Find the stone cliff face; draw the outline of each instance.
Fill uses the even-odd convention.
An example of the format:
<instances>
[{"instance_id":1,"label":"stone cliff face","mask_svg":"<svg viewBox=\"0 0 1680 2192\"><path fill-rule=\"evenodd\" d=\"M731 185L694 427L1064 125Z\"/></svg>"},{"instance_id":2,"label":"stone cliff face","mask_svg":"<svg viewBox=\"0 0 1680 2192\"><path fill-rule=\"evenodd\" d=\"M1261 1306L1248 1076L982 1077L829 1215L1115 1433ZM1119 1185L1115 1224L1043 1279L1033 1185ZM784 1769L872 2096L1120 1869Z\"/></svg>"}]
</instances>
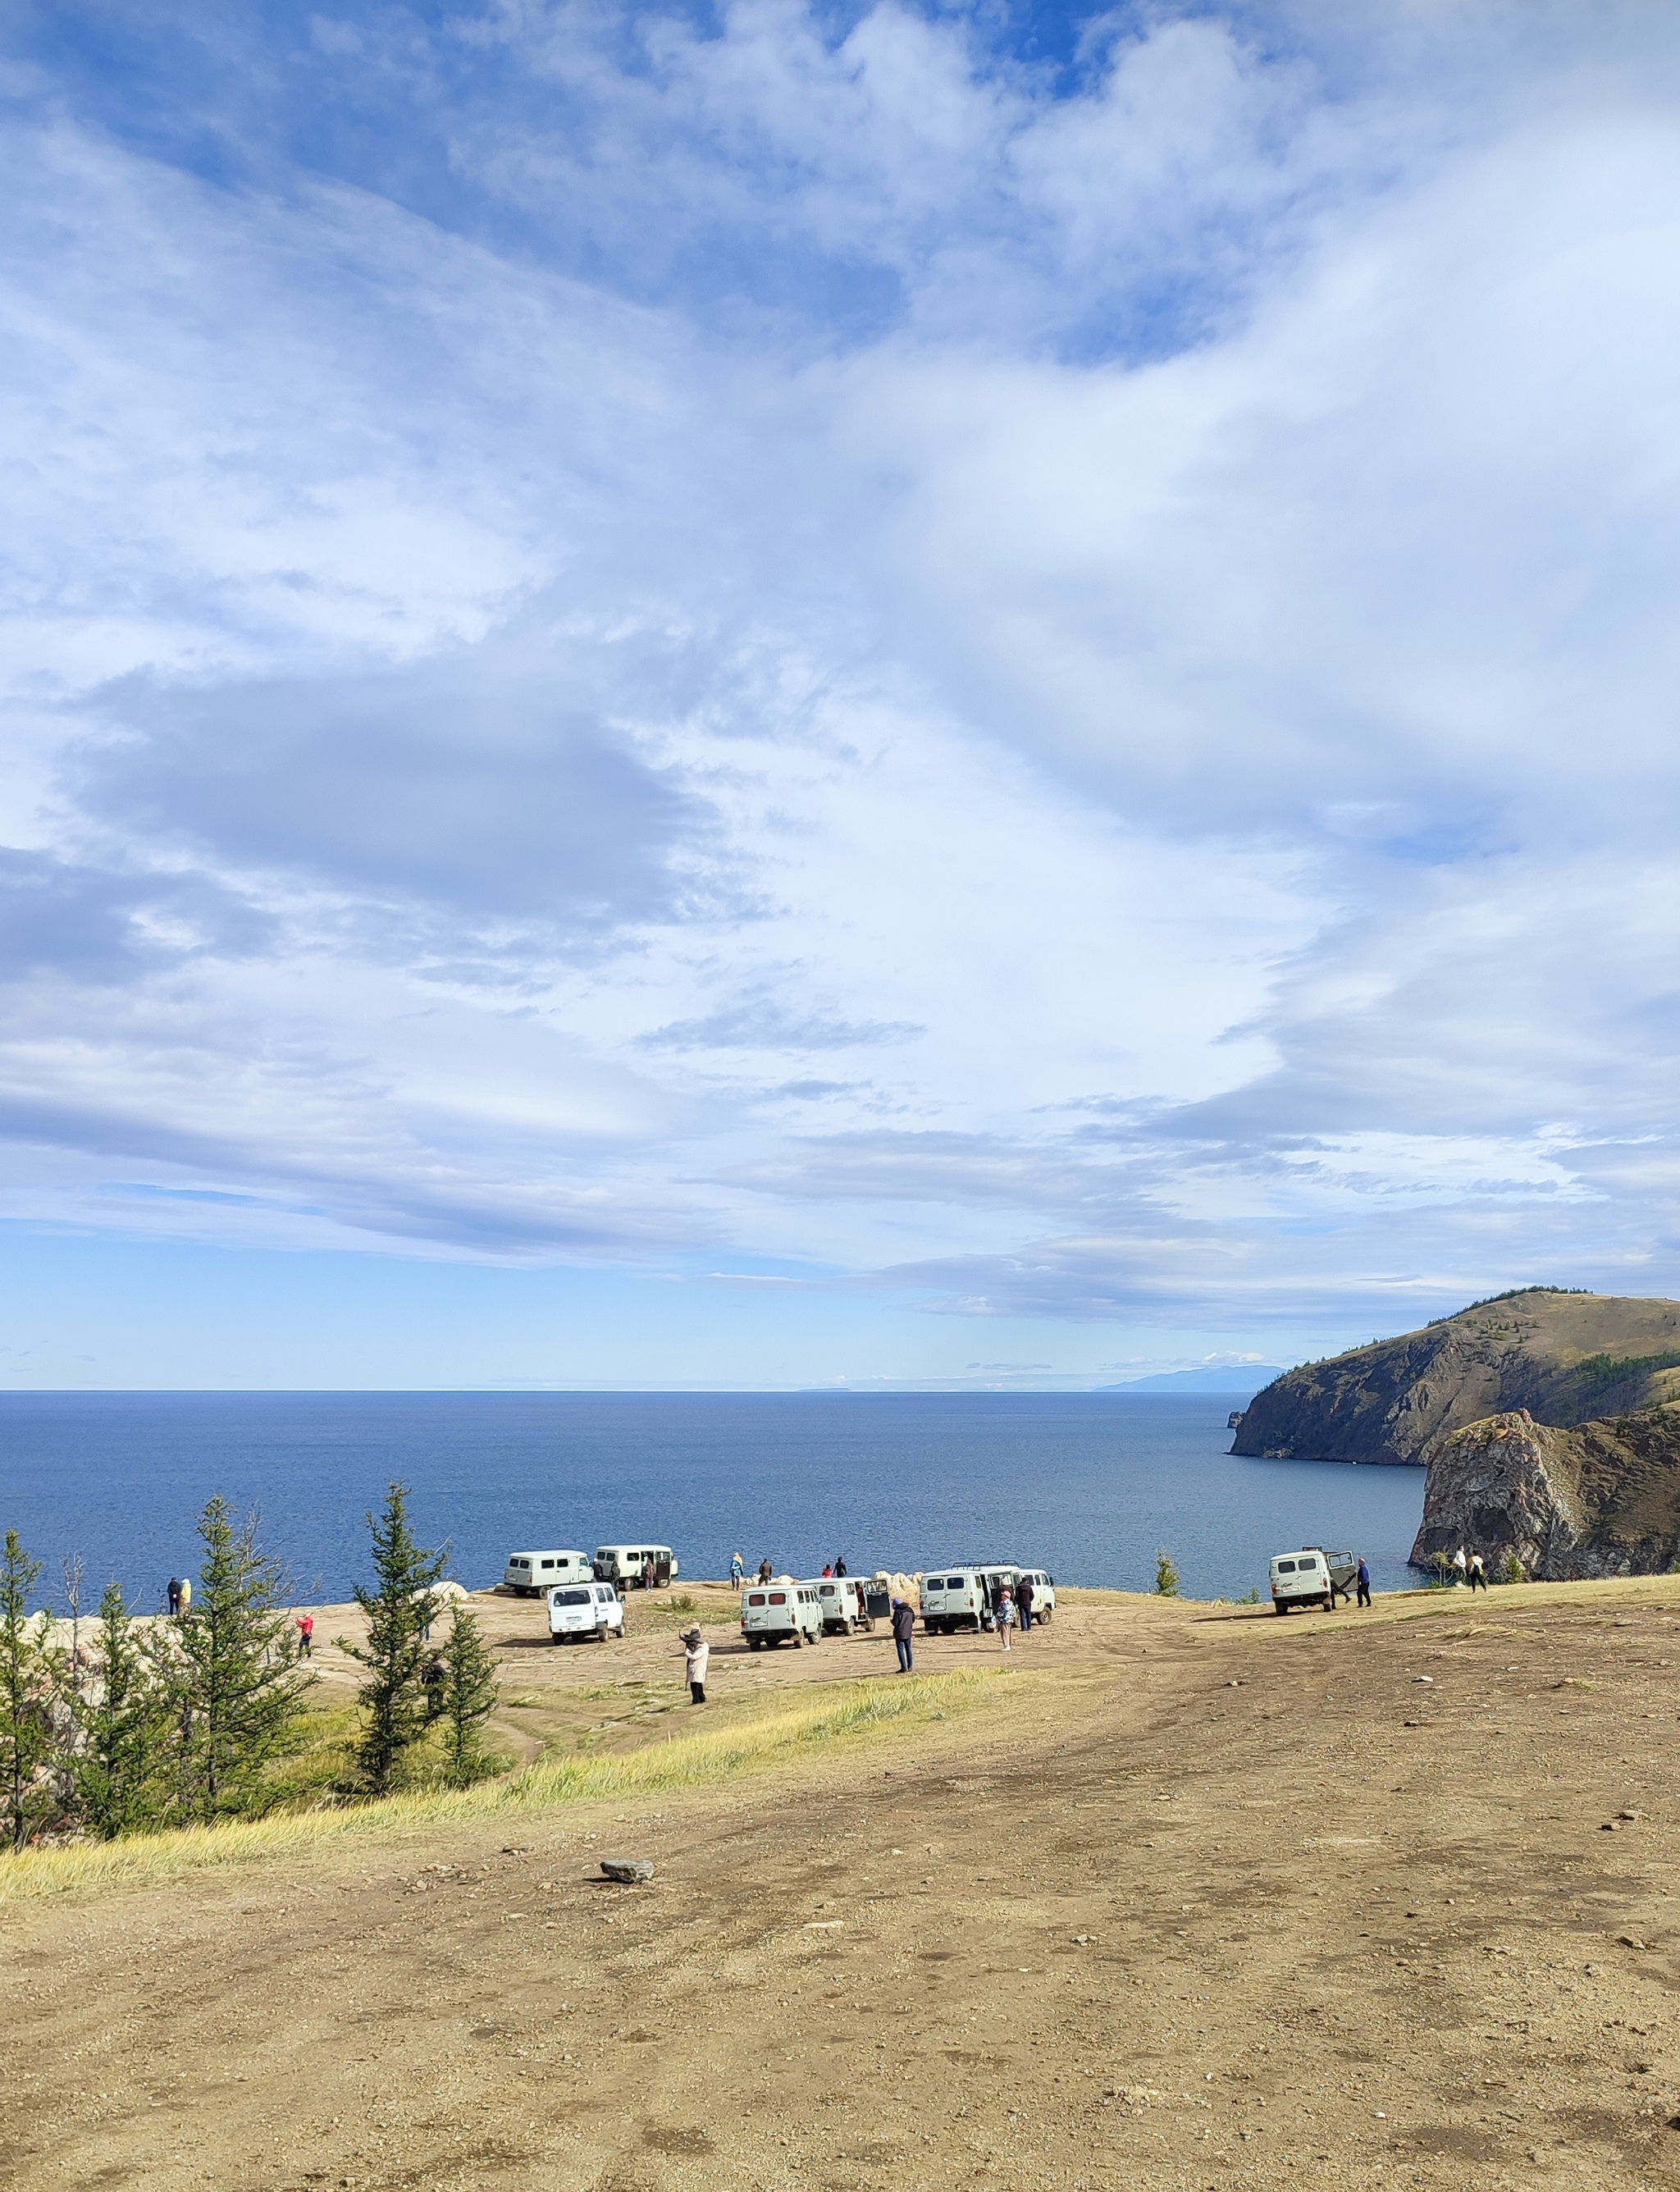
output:
<instances>
[{"instance_id":1,"label":"stone cliff face","mask_svg":"<svg viewBox=\"0 0 1680 2192\"><path fill-rule=\"evenodd\" d=\"M1660 1405L1626 1416L1565 1428L1540 1424L1525 1410L1502 1412L1445 1436L1430 1454L1422 1521L1410 1556L1414 1565L1429 1565L1437 1552L1454 1553L1460 1545L1482 1551L1491 1569L1513 1552L1532 1578L1547 1580L1668 1572L1680 1556L1680 1410Z\"/></svg>"},{"instance_id":2,"label":"stone cliff face","mask_svg":"<svg viewBox=\"0 0 1680 2192\"><path fill-rule=\"evenodd\" d=\"M1471 1309L1424 1329L1291 1371L1258 1395L1237 1424L1231 1452L1255 1457L1413 1464L1426 1461L1436 1443L1471 1424L1514 1410L1527 1410L1542 1423L1571 1427L1680 1395L1680 1304L1663 1300L1569 1294L1536 1289Z\"/></svg>"}]
</instances>

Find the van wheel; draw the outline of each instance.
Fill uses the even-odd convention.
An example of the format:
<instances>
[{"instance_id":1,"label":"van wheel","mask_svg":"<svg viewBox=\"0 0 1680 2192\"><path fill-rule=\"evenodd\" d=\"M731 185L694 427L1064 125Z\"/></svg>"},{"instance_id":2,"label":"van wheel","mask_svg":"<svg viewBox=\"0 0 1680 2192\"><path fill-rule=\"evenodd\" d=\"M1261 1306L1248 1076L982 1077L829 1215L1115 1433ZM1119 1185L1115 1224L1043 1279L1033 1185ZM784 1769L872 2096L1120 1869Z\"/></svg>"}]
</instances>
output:
<instances>
[{"instance_id":1,"label":"van wheel","mask_svg":"<svg viewBox=\"0 0 1680 2192\"><path fill-rule=\"evenodd\" d=\"M1054 1607L1048 1607L1042 1610L1034 1607L1034 1622L1037 1626L1048 1626L1053 1618Z\"/></svg>"},{"instance_id":2,"label":"van wheel","mask_svg":"<svg viewBox=\"0 0 1680 2192\"><path fill-rule=\"evenodd\" d=\"M1283 1616L1289 1610L1287 1606L1283 1601L1273 1601L1273 1610L1275 1614L1280 1617Z\"/></svg>"},{"instance_id":3,"label":"van wheel","mask_svg":"<svg viewBox=\"0 0 1680 2192\"><path fill-rule=\"evenodd\" d=\"M802 1632L795 1631L790 1640L795 1648L803 1648L804 1639Z\"/></svg>"},{"instance_id":4,"label":"van wheel","mask_svg":"<svg viewBox=\"0 0 1680 2192\"><path fill-rule=\"evenodd\" d=\"M553 1646L558 1647L564 1641L563 1636L558 1633L552 1633L551 1638L551 1641Z\"/></svg>"},{"instance_id":5,"label":"van wheel","mask_svg":"<svg viewBox=\"0 0 1680 2192\"><path fill-rule=\"evenodd\" d=\"M747 1640L750 1650L755 1653L762 1648L762 1638L749 1637Z\"/></svg>"}]
</instances>

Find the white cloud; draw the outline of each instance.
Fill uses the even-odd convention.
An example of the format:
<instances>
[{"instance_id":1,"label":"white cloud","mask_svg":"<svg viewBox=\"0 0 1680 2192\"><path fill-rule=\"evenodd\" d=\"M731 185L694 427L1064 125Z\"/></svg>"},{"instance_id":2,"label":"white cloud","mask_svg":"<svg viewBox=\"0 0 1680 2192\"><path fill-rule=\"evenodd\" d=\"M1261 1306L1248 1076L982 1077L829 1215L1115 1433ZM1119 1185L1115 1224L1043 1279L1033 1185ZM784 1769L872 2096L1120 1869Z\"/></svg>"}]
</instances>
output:
<instances>
[{"instance_id":1,"label":"white cloud","mask_svg":"<svg viewBox=\"0 0 1680 2192\"><path fill-rule=\"evenodd\" d=\"M9 1208L31 1222L450 1256L767 1262L896 1290L965 1314L1173 1321L1331 1318L1348 1298L1417 1306L1529 1275L1673 1284L1672 966L1677 411L1675 48L1660 18L1615 17L1585 66L1566 13L1478 20L1431 56L1418 17L1336 45L1303 18L1263 54L1236 20L1172 19L1094 47L1074 91L985 46L977 26L877 8L837 42L784 4L737 8L706 37L671 19L513 7L427 34L397 16L315 22L335 98L409 114L414 157L323 174L280 156L237 188L134 150L63 89L11 139L8 458L18 482L5 581L14 739L0 928L9 953L0 1101L17 1153Z\"/></svg>"}]
</instances>

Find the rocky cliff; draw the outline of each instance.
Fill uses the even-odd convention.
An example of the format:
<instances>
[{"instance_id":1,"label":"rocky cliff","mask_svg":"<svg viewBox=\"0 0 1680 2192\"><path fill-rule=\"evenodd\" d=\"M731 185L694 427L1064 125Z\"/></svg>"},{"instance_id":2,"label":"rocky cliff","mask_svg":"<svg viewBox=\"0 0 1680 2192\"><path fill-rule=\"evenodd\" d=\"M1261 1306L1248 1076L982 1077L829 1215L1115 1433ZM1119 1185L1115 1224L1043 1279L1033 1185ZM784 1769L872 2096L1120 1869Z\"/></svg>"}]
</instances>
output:
<instances>
[{"instance_id":1,"label":"rocky cliff","mask_svg":"<svg viewBox=\"0 0 1680 2192\"><path fill-rule=\"evenodd\" d=\"M1237 1427L1233 1453L1268 1458L1414 1464L1426 1461L1434 1444L1474 1422L1523 1410L1541 1424L1569 1428L1680 1397L1680 1304L1661 1299L1600 1296L1536 1288L1483 1303L1418 1331L1289 1372L1256 1396Z\"/></svg>"},{"instance_id":2,"label":"rocky cliff","mask_svg":"<svg viewBox=\"0 0 1680 2192\"><path fill-rule=\"evenodd\" d=\"M1482 1550L1491 1569L1513 1552L1529 1576L1546 1580L1667 1572L1680 1556L1680 1407L1662 1405L1569 1429L1540 1424L1526 1411L1503 1412L1445 1436L1430 1454L1422 1521L1410 1558L1420 1567L1460 1545Z\"/></svg>"}]
</instances>

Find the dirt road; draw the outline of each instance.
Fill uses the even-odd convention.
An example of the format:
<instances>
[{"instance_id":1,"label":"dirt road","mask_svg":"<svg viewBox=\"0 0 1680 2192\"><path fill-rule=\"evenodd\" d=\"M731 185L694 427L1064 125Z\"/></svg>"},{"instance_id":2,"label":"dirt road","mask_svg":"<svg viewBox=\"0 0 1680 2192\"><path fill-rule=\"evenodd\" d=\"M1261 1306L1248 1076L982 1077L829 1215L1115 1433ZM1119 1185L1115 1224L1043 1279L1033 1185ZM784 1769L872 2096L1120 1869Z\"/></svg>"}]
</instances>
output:
<instances>
[{"instance_id":1,"label":"dirt road","mask_svg":"<svg viewBox=\"0 0 1680 2192\"><path fill-rule=\"evenodd\" d=\"M1340 2182L1513 2186L1680 2183L1676 1764L1680 1764L1680 1580L1527 1590L1310 1619L1220 1618L1196 1607L1087 1604L1013 1657L997 1705L903 1744L856 1748L632 1814L572 1808L508 1835L482 1826L71 1905L13 1909L3 1927L6 2091L0 2164L14 2186L509 2187L634 2192L693 2186L858 2192L917 2182L980 2189L1272 2186L1330 2174ZM599 1853L620 1847L655 1859L652 1887L615 1889L592 1877ZM852 1646L783 1658L775 1680L855 1671ZM771 1669L717 1657L721 1693Z\"/></svg>"}]
</instances>

